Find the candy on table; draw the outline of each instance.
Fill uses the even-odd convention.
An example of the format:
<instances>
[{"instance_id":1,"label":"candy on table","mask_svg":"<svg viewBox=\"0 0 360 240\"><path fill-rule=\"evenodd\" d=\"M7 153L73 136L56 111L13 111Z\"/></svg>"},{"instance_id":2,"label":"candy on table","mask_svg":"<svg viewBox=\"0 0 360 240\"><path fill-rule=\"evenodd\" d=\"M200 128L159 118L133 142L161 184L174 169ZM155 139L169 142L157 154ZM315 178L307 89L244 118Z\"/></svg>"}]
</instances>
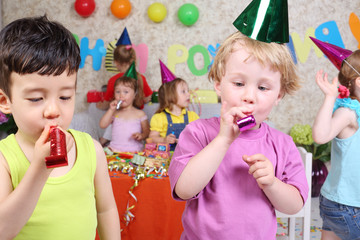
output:
<instances>
[{"instance_id":1,"label":"candy on table","mask_svg":"<svg viewBox=\"0 0 360 240\"><path fill-rule=\"evenodd\" d=\"M147 167L163 167L167 165L168 159L156 158L148 158L150 157L146 158L144 165Z\"/></svg>"},{"instance_id":2,"label":"candy on table","mask_svg":"<svg viewBox=\"0 0 360 240\"><path fill-rule=\"evenodd\" d=\"M139 165L143 165L145 161L146 157L142 156L138 154L134 154L132 159L131 160L132 163Z\"/></svg>"}]
</instances>

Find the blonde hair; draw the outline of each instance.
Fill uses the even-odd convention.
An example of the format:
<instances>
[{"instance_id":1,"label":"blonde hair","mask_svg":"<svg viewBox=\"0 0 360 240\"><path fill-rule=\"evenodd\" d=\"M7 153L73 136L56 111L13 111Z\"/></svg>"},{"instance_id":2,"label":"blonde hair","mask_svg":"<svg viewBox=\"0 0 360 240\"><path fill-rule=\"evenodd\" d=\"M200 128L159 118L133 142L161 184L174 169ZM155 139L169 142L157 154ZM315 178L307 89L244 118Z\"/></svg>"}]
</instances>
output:
<instances>
[{"instance_id":1,"label":"blonde hair","mask_svg":"<svg viewBox=\"0 0 360 240\"><path fill-rule=\"evenodd\" d=\"M158 91L158 95L159 107L156 113L160 113L166 109L167 107L170 111L173 109L173 105L177 104L178 99L177 92L177 86L182 83L183 83L187 84L188 83L184 80L180 78L177 78L173 80L173 81L165 83L161 85Z\"/></svg>"},{"instance_id":2,"label":"blonde hair","mask_svg":"<svg viewBox=\"0 0 360 240\"><path fill-rule=\"evenodd\" d=\"M360 77L347 63L343 62L340 70L338 74L338 77L340 84L348 88L350 93L350 98L359 100L355 95L355 84L354 82L356 78ZM358 72L360 72L360 50L356 50L345 60Z\"/></svg>"},{"instance_id":3,"label":"blonde hair","mask_svg":"<svg viewBox=\"0 0 360 240\"><path fill-rule=\"evenodd\" d=\"M226 71L226 63L229 57L236 47L240 45L246 48L251 56L255 57L262 65L269 64L272 70L281 72L281 90L285 96L285 94L291 94L300 88L299 79L297 74L296 67L293 61L290 53L286 45L275 43L267 43L252 39L244 35L240 32L236 32L228 37L219 48L215 57L213 65L211 67L208 77L210 81L220 82Z\"/></svg>"},{"instance_id":4,"label":"blonde hair","mask_svg":"<svg viewBox=\"0 0 360 240\"><path fill-rule=\"evenodd\" d=\"M139 86L138 81L135 79L130 77L124 76L122 76L115 81L114 88L114 92L117 85L122 84L129 87L133 89L135 93L135 97L133 102L133 106L137 108L140 108L143 104L144 103L142 94L143 92L143 90L141 86Z\"/></svg>"}]
</instances>

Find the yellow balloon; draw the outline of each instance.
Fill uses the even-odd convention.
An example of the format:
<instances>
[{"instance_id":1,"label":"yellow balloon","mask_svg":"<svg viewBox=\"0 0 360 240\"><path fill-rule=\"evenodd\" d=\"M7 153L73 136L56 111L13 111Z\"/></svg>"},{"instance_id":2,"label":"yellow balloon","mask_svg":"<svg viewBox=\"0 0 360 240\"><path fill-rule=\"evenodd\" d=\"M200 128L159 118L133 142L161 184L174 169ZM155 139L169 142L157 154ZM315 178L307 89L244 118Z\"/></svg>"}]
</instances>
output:
<instances>
[{"instance_id":1,"label":"yellow balloon","mask_svg":"<svg viewBox=\"0 0 360 240\"><path fill-rule=\"evenodd\" d=\"M158 23L162 21L163 21L167 14L167 10L165 6L161 3L156 2L152 4L148 7L148 9L147 14L148 12L148 17L154 22Z\"/></svg>"}]
</instances>

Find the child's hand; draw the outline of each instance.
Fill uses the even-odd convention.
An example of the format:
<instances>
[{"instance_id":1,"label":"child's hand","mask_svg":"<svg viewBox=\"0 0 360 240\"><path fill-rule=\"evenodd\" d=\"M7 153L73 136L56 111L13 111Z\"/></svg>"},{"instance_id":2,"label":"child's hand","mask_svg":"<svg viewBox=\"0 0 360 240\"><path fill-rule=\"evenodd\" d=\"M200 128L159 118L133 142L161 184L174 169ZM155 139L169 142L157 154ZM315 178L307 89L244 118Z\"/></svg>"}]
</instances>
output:
<instances>
[{"instance_id":1,"label":"child's hand","mask_svg":"<svg viewBox=\"0 0 360 240\"><path fill-rule=\"evenodd\" d=\"M118 102L117 100L114 100L110 102L109 109L113 110L117 110L116 109Z\"/></svg>"},{"instance_id":2,"label":"child's hand","mask_svg":"<svg viewBox=\"0 0 360 240\"><path fill-rule=\"evenodd\" d=\"M33 155L33 158L31 162L33 164L37 164L41 166L42 167L46 168L45 159L46 157L50 155L50 147L49 134L50 126L48 125L46 125L43 131L38 139L35 143Z\"/></svg>"},{"instance_id":3,"label":"child's hand","mask_svg":"<svg viewBox=\"0 0 360 240\"><path fill-rule=\"evenodd\" d=\"M132 133L132 138L138 141L142 140L143 138L141 133L134 133L133 135Z\"/></svg>"},{"instance_id":4,"label":"child's hand","mask_svg":"<svg viewBox=\"0 0 360 240\"><path fill-rule=\"evenodd\" d=\"M169 134L169 135L165 137L165 143L170 144L174 144L176 141L176 136L173 134Z\"/></svg>"},{"instance_id":5,"label":"child's hand","mask_svg":"<svg viewBox=\"0 0 360 240\"><path fill-rule=\"evenodd\" d=\"M319 70L316 75L316 82L319 87L326 96L334 97L335 99L338 95L338 79L336 76L333 80L332 83L329 82L327 73L326 72L323 77L323 71L324 70Z\"/></svg>"},{"instance_id":6,"label":"child's hand","mask_svg":"<svg viewBox=\"0 0 360 240\"><path fill-rule=\"evenodd\" d=\"M225 100L222 104L221 111L221 115L220 130L218 135L223 137L228 140L229 143L231 143L239 136L240 132L238 125L236 124L236 120L246 117L247 115L243 113L248 113L253 111L250 106L235 107L229 108L226 103Z\"/></svg>"},{"instance_id":7,"label":"child's hand","mask_svg":"<svg viewBox=\"0 0 360 240\"><path fill-rule=\"evenodd\" d=\"M275 181L274 169L272 163L262 154L255 154L251 156L245 155L243 155L243 159L249 166L249 174L252 174L253 176L256 180L260 188L263 189L268 186L271 186Z\"/></svg>"}]
</instances>

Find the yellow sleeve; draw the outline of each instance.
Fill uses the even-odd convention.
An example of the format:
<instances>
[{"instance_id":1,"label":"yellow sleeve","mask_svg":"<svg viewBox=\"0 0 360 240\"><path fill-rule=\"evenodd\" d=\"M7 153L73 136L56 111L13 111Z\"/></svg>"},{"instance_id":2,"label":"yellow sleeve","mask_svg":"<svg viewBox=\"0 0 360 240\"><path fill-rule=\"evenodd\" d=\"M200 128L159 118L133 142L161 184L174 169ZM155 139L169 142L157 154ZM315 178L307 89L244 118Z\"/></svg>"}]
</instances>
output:
<instances>
[{"instance_id":1,"label":"yellow sleeve","mask_svg":"<svg viewBox=\"0 0 360 240\"><path fill-rule=\"evenodd\" d=\"M194 121L198 119L199 119L199 117L196 112L192 111L188 111L189 123Z\"/></svg>"},{"instance_id":2,"label":"yellow sleeve","mask_svg":"<svg viewBox=\"0 0 360 240\"><path fill-rule=\"evenodd\" d=\"M159 132L159 133L161 137L165 137L166 135L168 124L165 113L163 112L159 113L157 113L152 116L150 123L150 131L155 131Z\"/></svg>"}]
</instances>

